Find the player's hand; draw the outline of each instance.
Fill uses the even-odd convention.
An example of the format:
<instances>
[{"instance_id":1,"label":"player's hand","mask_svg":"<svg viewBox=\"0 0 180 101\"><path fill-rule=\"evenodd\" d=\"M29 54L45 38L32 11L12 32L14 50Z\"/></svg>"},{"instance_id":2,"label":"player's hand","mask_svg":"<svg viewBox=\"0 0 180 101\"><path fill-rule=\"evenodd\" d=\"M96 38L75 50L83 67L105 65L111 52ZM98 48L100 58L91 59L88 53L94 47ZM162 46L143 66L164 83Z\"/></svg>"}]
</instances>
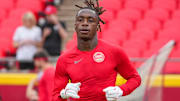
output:
<instances>
[{"instance_id":1,"label":"player's hand","mask_svg":"<svg viewBox=\"0 0 180 101\"><path fill-rule=\"evenodd\" d=\"M105 92L107 101L116 101L123 95L123 91L119 88L121 87L116 86L114 87L108 87L104 89L103 88L103 92Z\"/></svg>"},{"instance_id":2,"label":"player's hand","mask_svg":"<svg viewBox=\"0 0 180 101\"><path fill-rule=\"evenodd\" d=\"M68 83L65 88L66 89L61 90L60 95L63 99L66 99L71 97L72 98L80 98L79 94L78 96L78 91L80 91L80 87L81 83L79 82L77 83Z\"/></svg>"}]
</instances>

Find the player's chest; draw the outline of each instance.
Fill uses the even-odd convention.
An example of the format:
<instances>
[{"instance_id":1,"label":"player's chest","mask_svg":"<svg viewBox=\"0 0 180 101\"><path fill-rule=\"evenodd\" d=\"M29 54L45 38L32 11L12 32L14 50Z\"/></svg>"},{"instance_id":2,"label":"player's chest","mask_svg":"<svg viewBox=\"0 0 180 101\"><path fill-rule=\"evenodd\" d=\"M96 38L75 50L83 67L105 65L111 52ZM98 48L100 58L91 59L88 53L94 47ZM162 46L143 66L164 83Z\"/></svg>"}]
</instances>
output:
<instances>
[{"instance_id":1,"label":"player's chest","mask_svg":"<svg viewBox=\"0 0 180 101\"><path fill-rule=\"evenodd\" d=\"M104 75L112 74L114 72L116 65L111 56L111 55L108 54L100 51L101 52L97 51L99 52L95 52L90 54L82 55L80 55L72 59L67 66L67 71L71 79L75 79L75 80L87 78L103 78L106 76Z\"/></svg>"}]
</instances>

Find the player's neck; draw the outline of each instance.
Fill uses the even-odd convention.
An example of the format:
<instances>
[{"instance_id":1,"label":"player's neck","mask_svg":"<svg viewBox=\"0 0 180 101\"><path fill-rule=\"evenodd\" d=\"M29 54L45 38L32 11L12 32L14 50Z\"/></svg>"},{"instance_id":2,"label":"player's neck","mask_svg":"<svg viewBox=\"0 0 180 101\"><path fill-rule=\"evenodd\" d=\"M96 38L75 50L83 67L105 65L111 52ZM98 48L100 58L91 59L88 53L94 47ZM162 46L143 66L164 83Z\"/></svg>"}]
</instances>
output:
<instances>
[{"instance_id":1,"label":"player's neck","mask_svg":"<svg viewBox=\"0 0 180 101\"><path fill-rule=\"evenodd\" d=\"M85 40L79 39L78 42L78 49L81 51L91 51L92 50L97 46L98 42L97 37L96 37L91 40Z\"/></svg>"}]
</instances>

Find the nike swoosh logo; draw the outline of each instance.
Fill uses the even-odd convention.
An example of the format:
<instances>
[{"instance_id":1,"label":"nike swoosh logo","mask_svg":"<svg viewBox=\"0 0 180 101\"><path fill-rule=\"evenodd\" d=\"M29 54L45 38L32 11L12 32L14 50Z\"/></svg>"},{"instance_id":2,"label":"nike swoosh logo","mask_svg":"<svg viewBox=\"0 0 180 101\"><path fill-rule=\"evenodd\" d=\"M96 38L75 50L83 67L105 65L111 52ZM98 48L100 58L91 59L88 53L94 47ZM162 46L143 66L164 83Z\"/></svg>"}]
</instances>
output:
<instances>
[{"instance_id":1,"label":"nike swoosh logo","mask_svg":"<svg viewBox=\"0 0 180 101\"><path fill-rule=\"evenodd\" d=\"M74 61L74 64L76 64L82 61L82 57L80 60Z\"/></svg>"}]
</instances>

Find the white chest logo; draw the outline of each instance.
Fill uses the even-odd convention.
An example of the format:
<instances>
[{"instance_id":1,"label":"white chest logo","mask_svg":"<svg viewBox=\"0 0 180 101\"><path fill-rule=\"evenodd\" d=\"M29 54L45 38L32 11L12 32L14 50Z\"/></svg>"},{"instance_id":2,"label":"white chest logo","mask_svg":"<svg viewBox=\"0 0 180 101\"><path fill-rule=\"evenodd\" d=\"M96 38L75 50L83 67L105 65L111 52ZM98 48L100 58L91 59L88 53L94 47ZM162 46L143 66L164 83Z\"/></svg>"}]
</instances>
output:
<instances>
[{"instance_id":1,"label":"white chest logo","mask_svg":"<svg viewBox=\"0 0 180 101\"><path fill-rule=\"evenodd\" d=\"M98 63L103 62L105 58L104 54L101 52L96 52L95 54L94 52L93 59L94 61Z\"/></svg>"}]
</instances>

